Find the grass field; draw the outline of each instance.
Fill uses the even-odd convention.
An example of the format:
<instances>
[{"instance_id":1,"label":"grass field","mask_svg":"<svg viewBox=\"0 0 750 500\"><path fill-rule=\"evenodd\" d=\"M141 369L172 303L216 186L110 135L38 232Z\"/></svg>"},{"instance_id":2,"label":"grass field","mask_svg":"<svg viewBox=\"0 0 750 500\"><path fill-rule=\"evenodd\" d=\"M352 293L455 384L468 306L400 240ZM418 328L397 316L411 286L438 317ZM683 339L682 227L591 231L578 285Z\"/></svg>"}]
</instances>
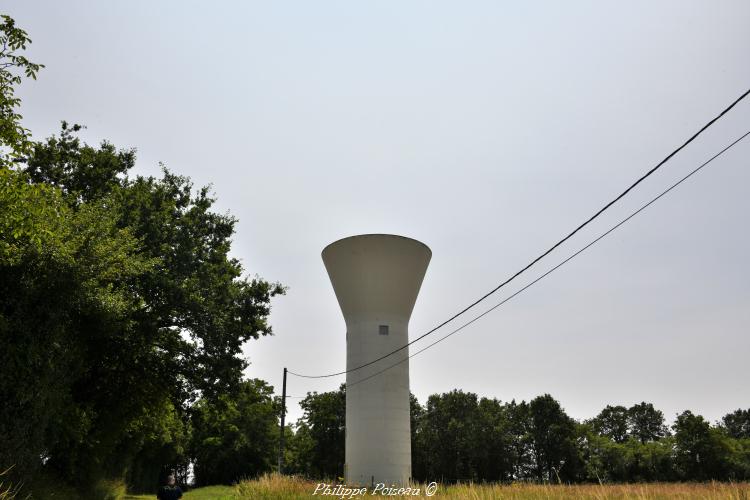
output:
<instances>
[{"instance_id":1,"label":"grass field","mask_svg":"<svg viewBox=\"0 0 750 500\"><path fill-rule=\"evenodd\" d=\"M562 499L566 500L581 499L641 499L648 500L667 499L750 500L750 483L713 483L668 483L593 485L541 485L527 484L493 485L465 484L438 487L433 498L467 500L501 499L522 500ZM199 488L188 492L183 496L183 500L243 500L248 499L283 500L317 498L339 500L339 495L324 496L320 495L312 496L318 482L292 477L283 477L276 475L268 475L259 479L245 481L233 486L215 486ZM156 495L126 495L112 490L113 495L107 495L107 499L128 500L154 500ZM32 498L59 498L63 500L76 499L77 495L60 491L55 494L36 496ZM352 497L361 499L374 496L370 487L366 494ZM4 496L0 488L0 500L25 497ZM420 485L422 498L430 498L425 494L424 485ZM390 498L407 498L404 496L390 496Z\"/></svg>"},{"instance_id":2,"label":"grass field","mask_svg":"<svg viewBox=\"0 0 750 500\"><path fill-rule=\"evenodd\" d=\"M230 486L209 486L211 487L198 488L194 490L187 492L183 497L184 500L233 500L239 498L236 494L236 487ZM155 495L126 495L122 500L155 500Z\"/></svg>"},{"instance_id":3,"label":"grass field","mask_svg":"<svg viewBox=\"0 0 750 500\"><path fill-rule=\"evenodd\" d=\"M439 487L432 498L444 498L473 500L496 499L538 500L545 499L622 499L725 499L750 500L750 483L656 483L652 484L611 485L535 485L531 484L489 485L468 484ZM242 482L235 487L235 499L248 499L280 500L310 498L317 484L316 482L271 475L256 480ZM370 488L367 495L353 498L361 498L372 497ZM426 498L423 484L420 497ZM340 498L336 496L317 497L322 498Z\"/></svg>"}]
</instances>

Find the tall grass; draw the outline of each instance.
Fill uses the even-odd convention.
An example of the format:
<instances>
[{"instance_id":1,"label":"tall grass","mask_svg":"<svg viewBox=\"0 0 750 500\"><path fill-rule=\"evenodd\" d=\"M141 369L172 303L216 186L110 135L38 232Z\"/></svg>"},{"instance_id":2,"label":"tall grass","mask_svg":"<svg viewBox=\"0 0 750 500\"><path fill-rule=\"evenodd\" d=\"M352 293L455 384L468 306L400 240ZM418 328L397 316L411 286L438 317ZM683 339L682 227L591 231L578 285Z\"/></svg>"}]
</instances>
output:
<instances>
[{"instance_id":1,"label":"tall grass","mask_svg":"<svg viewBox=\"0 0 750 500\"><path fill-rule=\"evenodd\" d=\"M126 497L126 486L124 481L120 479L100 480L84 490L74 488L54 475L40 473L30 482L15 492L16 496L0 496L0 500L7 500L11 499L20 500L120 500Z\"/></svg>"},{"instance_id":2,"label":"tall grass","mask_svg":"<svg viewBox=\"0 0 750 500\"><path fill-rule=\"evenodd\" d=\"M436 493L432 498L447 498L461 500L488 500L492 499L525 500L546 500L550 499L573 500L608 500L625 499L654 500L671 499L750 500L750 483L712 483L664 483L584 485L551 485L522 483L508 484L476 484L440 485ZM271 474L258 479L244 481L238 484L235 489L237 499L285 500L311 498L317 482L294 477ZM428 498L424 493L424 485L415 485L422 488L420 498ZM372 489L368 488L367 495L353 498L370 498Z\"/></svg>"},{"instance_id":3,"label":"tall grass","mask_svg":"<svg viewBox=\"0 0 750 500\"><path fill-rule=\"evenodd\" d=\"M104 500L120 500L125 497L127 490L125 482L120 479L113 479L109 480L100 480L95 483L88 494L89 494L91 499Z\"/></svg>"},{"instance_id":4,"label":"tall grass","mask_svg":"<svg viewBox=\"0 0 750 500\"><path fill-rule=\"evenodd\" d=\"M14 485L8 480L8 476L13 467L13 465L4 471L0 471L0 500L11 500L16 498L20 487L20 485Z\"/></svg>"},{"instance_id":5,"label":"tall grass","mask_svg":"<svg viewBox=\"0 0 750 500\"><path fill-rule=\"evenodd\" d=\"M630 484L580 485L546 485L524 484L498 485L477 485L467 484L450 486L439 489L436 498L451 498L463 500L505 499L532 500L554 499L569 500L585 499L589 500L634 499L654 500L669 499L746 500L750 499L750 484L746 483L664 483Z\"/></svg>"},{"instance_id":6,"label":"tall grass","mask_svg":"<svg viewBox=\"0 0 750 500\"><path fill-rule=\"evenodd\" d=\"M547 500L551 499L570 500L610 500L623 499L656 500L669 499L750 500L750 483L729 483L712 482L708 483L668 483L581 485L551 485L520 483L512 484L474 484L440 485L432 498L466 500L504 499L513 500ZM268 474L256 479L243 481L234 486L220 486L200 488L190 491L184 496L184 500L227 500L236 499L285 500L310 499L319 482L294 476L282 476L278 474ZM154 499L153 495L131 496L125 495L125 487L122 481L101 481L87 494L83 496L62 489L36 490L29 496L22 494L1 479L8 474L0 473L0 500L15 500L31 498L68 500L86 498L106 500L137 499ZM414 485L421 488L421 498L429 498L424 493L425 485ZM361 499L371 497L372 488L368 488L367 495L355 497ZM339 498L329 496L320 498Z\"/></svg>"},{"instance_id":7,"label":"tall grass","mask_svg":"<svg viewBox=\"0 0 750 500\"><path fill-rule=\"evenodd\" d=\"M277 473L263 475L257 479L242 481L236 487L236 493L237 497L242 499L281 500L306 498L310 498L314 490L317 483L303 479L297 476L283 476Z\"/></svg>"}]
</instances>

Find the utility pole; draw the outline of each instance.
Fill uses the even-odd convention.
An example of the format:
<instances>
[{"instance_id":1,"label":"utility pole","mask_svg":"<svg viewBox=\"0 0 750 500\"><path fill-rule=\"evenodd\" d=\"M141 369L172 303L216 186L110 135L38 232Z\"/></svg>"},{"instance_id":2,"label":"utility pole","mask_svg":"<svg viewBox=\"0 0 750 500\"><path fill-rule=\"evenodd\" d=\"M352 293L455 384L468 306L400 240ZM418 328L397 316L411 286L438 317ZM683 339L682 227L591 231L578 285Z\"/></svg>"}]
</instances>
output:
<instances>
[{"instance_id":1,"label":"utility pole","mask_svg":"<svg viewBox=\"0 0 750 500\"><path fill-rule=\"evenodd\" d=\"M280 433L279 451L278 458L278 468L279 474L283 474L283 457L284 449L285 427L286 394L287 367L285 367L283 371L283 379L281 403Z\"/></svg>"}]
</instances>

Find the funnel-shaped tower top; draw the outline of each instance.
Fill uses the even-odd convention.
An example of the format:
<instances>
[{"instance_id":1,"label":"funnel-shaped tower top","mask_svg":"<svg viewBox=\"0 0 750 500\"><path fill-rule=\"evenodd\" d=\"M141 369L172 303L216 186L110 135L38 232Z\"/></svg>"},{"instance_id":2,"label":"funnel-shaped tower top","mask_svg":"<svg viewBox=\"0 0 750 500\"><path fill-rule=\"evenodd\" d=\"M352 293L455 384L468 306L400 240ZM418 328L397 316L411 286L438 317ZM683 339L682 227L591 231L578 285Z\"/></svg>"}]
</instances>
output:
<instances>
[{"instance_id":1,"label":"funnel-shaped tower top","mask_svg":"<svg viewBox=\"0 0 750 500\"><path fill-rule=\"evenodd\" d=\"M421 242L401 236L376 234L347 237L328 245L321 253L346 322L347 360L345 463L346 484L363 486L379 483L405 485L411 480L410 413L408 349L403 348L408 342L408 323L431 256L431 250ZM387 355L385 359L373 361Z\"/></svg>"},{"instance_id":2,"label":"funnel-shaped tower top","mask_svg":"<svg viewBox=\"0 0 750 500\"><path fill-rule=\"evenodd\" d=\"M416 240L398 235L378 234L368 234L348 237L332 243L323 250L322 257L334 288L340 306L344 316L348 319L362 314L385 313L400 315L406 318L410 317L429 262L431 258L431 250L424 244Z\"/></svg>"}]
</instances>

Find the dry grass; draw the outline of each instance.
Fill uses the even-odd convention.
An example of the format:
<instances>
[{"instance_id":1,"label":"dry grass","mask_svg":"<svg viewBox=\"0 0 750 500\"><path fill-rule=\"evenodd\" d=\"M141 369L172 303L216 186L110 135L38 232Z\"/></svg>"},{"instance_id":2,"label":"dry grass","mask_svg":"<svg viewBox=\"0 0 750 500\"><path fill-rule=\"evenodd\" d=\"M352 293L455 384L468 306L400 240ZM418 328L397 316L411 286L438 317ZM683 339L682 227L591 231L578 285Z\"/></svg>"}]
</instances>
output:
<instances>
[{"instance_id":1,"label":"dry grass","mask_svg":"<svg viewBox=\"0 0 750 500\"><path fill-rule=\"evenodd\" d=\"M723 499L750 500L750 483L714 483L661 483L639 484L587 485L545 485L523 484L501 485L457 485L439 489L435 498L452 498L465 500L504 499L532 500L553 499L597 499L645 499L651 500L664 499Z\"/></svg>"},{"instance_id":2,"label":"dry grass","mask_svg":"<svg viewBox=\"0 0 750 500\"><path fill-rule=\"evenodd\" d=\"M652 500L669 499L750 500L750 483L661 483L639 484L587 485L542 485L517 483L509 485L489 484L464 484L439 487L433 498L446 498L462 500L507 499L528 500L557 499L569 500L588 499L604 500L615 499L637 499ZM317 482L294 477L282 476L271 474L255 480L244 481L237 485L235 490L237 499L281 500L311 498ZM371 487L365 496L355 496L354 499L371 497ZM420 497L427 498L424 492L424 485L419 485L422 489ZM338 496L327 496L322 498L338 499Z\"/></svg>"},{"instance_id":3,"label":"dry grass","mask_svg":"<svg viewBox=\"0 0 750 500\"><path fill-rule=\"evenodd\" d=\"M3 471L0 471L0 500L10 500L16 498L19 490L19 485L14 485L6 478L13 467L12 465L11 467Z\"/></svg>"},{"instance_id":4,"label":"dry grass","mask_svg":"<svg viewBox=\"0 0 750 500\"><path fill-rule=\"evenodd\" d=\"M314 490L317 483L312 481L306 480L296 476L282 476L278 474L267 474L257 479L242 481L236 487L237 498L244 499L280 500L304 498L309 498Z\"/></svg>"},{"instance_id":5,"label":"dry grass","mask_svg":"<svg viewBox=\"0 0 750 500\"><path fill-rule=\"evenodd\" d=\"M667 499L750 500L750 483L669 483L590 485L541 485L520 483L507 485L493 484L466 484L439 486L433 498L467 500L502 499L532 500L553 499L571 500L576 499L604 500L615 499L635 499L654 500ZM234 486L221 486L201 488L187 492L184 500L222 500L237 499L284 500L318 498L335 500L338 496L312 496L318 482L291 476L281 476L277 474L268 474L258 479L244 481ZM147 499L155 496L128 496L123 494L120 483L112 485L103 485L96 498L125 499ZM28 498L24 496L19 497L3 488L0 480L0 500L9 500L15 498ZM357 500L372 497L369 487L366 495L352 497ZM50 495L43 494L32 498L58 498L58 494ZM421 488L421 498L430 498L425 495L425 485L415 485ZM79 498L63 494L62 498ZM392 496L389 498L408 498L401 496Z\"/></svg>"}]
</instances>

